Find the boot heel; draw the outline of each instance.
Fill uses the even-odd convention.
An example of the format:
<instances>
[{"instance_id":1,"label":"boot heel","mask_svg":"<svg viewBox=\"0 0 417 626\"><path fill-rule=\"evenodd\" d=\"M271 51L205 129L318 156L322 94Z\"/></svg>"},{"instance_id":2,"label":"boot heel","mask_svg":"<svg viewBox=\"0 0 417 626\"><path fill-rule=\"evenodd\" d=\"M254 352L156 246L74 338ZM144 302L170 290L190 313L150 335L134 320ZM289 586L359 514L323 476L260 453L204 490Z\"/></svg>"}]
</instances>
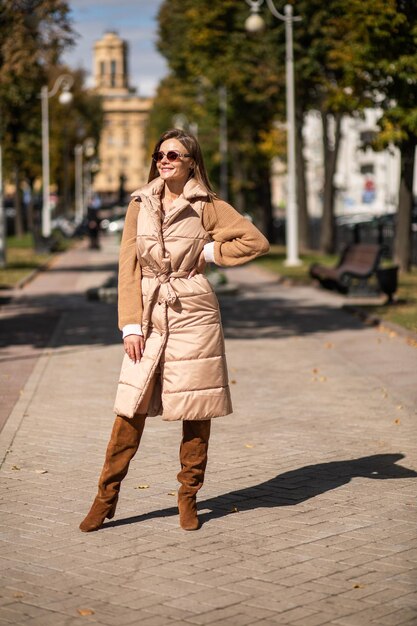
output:
<instances>
[{"instance_id":1,"label":"boot heel","mask_svg":"<svg viewBox=\"0 0 417 626\"><path fill-rule=\"evenodd\" d=\"M110 506L96 498L87 516L80 524L79 529L83 532L92 532L98 530L102 526L105 519L110 519L114 516L118 499Z\"/></svg>"},{"instance_id":2,"label":"boot heel","mask_svg":"<svg viewBox=\"0 0 417 626\"><path fill-rule=\"evenodd\" d=\"M106 516L107 519L111 519L114 517L116 510L117 501L114 503Z\"/></svg>"}]
</instances>

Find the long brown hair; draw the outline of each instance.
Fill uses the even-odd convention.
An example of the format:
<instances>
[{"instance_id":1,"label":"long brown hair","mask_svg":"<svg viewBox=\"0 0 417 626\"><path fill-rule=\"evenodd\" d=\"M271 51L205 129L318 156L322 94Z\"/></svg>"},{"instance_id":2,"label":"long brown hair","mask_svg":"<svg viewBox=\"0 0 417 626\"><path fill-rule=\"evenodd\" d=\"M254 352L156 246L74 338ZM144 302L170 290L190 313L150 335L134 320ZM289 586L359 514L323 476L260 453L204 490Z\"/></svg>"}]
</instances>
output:
<instances>
[{"instance_id":1,"label":"long brown hair","mask_svg":"<svg viewBox=\"0 0 417 626\"><path fill-rule=\"evenodd\" d=\"M162 134L155 146L154 152L158 152L162 143L169 139L177 139L184 147L189 155L190 154L194 161L194 168L190 172L189 178L193 177L206 189L208 194L211 198L216 196L208 177L201 149L199 144L195 136L180 129L170 129ZM152 160L148 178L148 183L159 176L156 162Z\"/></svg>"}]
</instances>

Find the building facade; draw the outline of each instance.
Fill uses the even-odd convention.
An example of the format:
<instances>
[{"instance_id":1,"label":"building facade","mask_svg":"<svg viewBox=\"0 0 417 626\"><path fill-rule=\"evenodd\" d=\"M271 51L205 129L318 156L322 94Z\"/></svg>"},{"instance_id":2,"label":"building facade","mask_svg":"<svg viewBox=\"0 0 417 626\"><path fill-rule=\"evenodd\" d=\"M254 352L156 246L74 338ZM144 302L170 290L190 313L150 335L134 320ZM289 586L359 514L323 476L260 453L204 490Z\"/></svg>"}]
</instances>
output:
<instances>
[{"instance_id":1,"label":"building facade","mask_svg":"<svg viewBox=\"0 0 417 626\"><path fill-rule=\"evenodd\" d=\"M334 181L336 189L335 208L336 215L346 217L375 216L392 213L397 211L400 174L400 152L395 146L377 153L368 146L378 129L377 123L381 113L376 109L366 109L361 117L344 117L342 121L341 138ZM319 112L311 111L306 117L303 131L304 139L304 155L306 163L307 198L310 217L320 217L322 213L323 183L324 177L322 123ZM273 203L279 213L279 207L285 207L286 197L286 170L280 163L276 163L273 175ZM417 177L415 176L415 193L417 193Z\"/></svg>"},{"instance_id":2,"label":"building facade","mask_svg":"<svg viewBox=\"0 0 417 626\"><path fill-rule=\"evenodd\" d=\"M98 151L99 169L94 178L93 189L104 200L123 200L123 195L129 193L147 181L149 165L145 141L145 132L149 114L152 104L152 99L139 96L129 83L128 58L128 44L114 32L108 32L94 45L94 82L95 90L103 98L104 125Z\"/></svg>"}]
</instances>

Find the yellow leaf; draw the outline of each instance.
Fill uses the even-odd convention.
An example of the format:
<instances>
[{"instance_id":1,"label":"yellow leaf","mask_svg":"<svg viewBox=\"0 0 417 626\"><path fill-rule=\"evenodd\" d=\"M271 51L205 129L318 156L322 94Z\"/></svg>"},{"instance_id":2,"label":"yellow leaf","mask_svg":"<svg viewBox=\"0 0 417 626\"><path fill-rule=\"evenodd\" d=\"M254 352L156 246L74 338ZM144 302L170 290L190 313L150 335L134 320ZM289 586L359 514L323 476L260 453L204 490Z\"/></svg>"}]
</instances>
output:
<instances>
[{"instance_id":1,"label":"yellow leaf","mask_svg":"<svg viewBox=\"0 0 417 626\"><path fill-rule=\"evenodd\" d=\"M398 418L394 420L394 423L398 425L401 423L401 420Z\"/></svg>"},{"instance_id":2,"label":"yellow leaf","mask_svg":"<svg viewBox=\"0 0 417 626\"><path fill-rule=\"evenodd\" d=\"M353 588L356 589L360 588L364 588L367 587L363 584L357 583L353 585Z\"/></svg>"},{"instance_id":3,"label":"yellow leaf","mask_svg":"<svg viewBox=\"0 0 417 626\"><path fill-rule=\"evenodd\" d=\"M402 410L403 409L403 405L397 405L397 410Z\"/></svg>"},{"instance_id":4,"label":"yellow leaf","mask_svg":"<svg viewBox=\"0 0 417 626\"><path fill-rule=\"evenodd\" d=\"M320 382L325 382L327 379L327 377L323 376L322 375L319 379Z\"/></svg>"},{"instance_id":5,"label":"yellow leaf","mask_svg":"<svg viewBox=\"0 0 417 626\"><path fill-rule=\"evenodd\" d=\"M80 616L85 616L94 615L95 613L95 611L89 608L81 608L77 609L77 613L78 612Z\"/></svg>"},{"instance_id":6,"label":"yellow leaf","mask_svg":"<svg viewBox=\"0 0 417 626\"><path fill-rule=\"evenodd\" d=\"M252 444L248 444L250 443L244 445L246 446L244 447L248 448L252 448L255 446Z\"/></svg>"},{"instance_id":7,"label":"yellow leaf","mask_svg":"<svg viewBox=\"0 0 417 626\"><path fill-rule=\"evenodd\" d=\"M147 484L141 484L143 485L139 485L135 488L138 489L148 489L149 487L149 485Z\"/></svg>"}]
</instances>

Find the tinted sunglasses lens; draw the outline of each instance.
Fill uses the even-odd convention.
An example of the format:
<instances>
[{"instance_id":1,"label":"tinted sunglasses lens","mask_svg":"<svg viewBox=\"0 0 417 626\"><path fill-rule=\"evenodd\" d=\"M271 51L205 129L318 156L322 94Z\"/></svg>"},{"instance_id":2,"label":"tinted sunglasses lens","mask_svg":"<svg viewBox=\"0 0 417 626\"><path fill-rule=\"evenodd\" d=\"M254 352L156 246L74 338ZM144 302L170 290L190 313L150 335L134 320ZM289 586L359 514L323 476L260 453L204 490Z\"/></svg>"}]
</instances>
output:
<instances>
[{"instance_id":1,"label":"tinted sunglasses lens","mask_svg":"<svg viewBox=\"0 0 417 626\"><path fill-rule=\"evenodd\" d=\"M169 162L172 162L178 159L180 155L181 154L175 151L169 151L167 152L166 156ZM162 161L165 155L165 153L161 151L157 151L159 152L155 152L152 156L153 160L157 162Z\"/></svg>"},{"instance_id":2,"label":"tinted sunglasses lens","mask_svg":"<svg viewBox=\"0 0 417 626\"><path fill-rule=\"evenodd\" d=\"M178 159L179 157L179 153L175 151L168 151L167 156L168 161L172 162Z\"/></svg>"}]
</instances>

